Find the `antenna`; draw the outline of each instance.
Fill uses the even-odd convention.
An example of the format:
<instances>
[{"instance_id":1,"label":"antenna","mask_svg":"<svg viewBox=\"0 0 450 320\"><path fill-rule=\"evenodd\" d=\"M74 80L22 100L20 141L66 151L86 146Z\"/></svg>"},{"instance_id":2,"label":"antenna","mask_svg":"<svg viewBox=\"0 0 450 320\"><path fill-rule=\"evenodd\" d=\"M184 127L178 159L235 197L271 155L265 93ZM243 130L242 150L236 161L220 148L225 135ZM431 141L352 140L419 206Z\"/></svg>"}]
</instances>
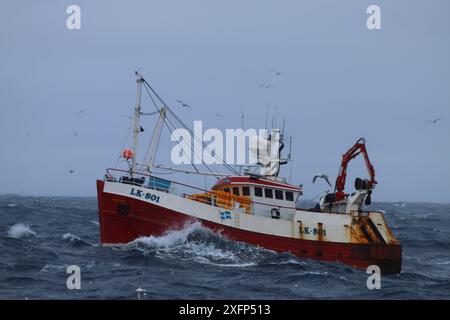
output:
<instances>
[{"instance_id":1,"label":"antenna","mask_svg":"<svg viewBox=\"0 0 450 320\"><path fill-rule=\"evenodd\" d=\"M268 130L268 115L269 111L268 104L266 104L266 108L267 106L266 111L265 125L265 129Z\"/></svg>"},{"instance_id":2,"label":"antenna","mask_svg":"<svg viewBox=\"0 0 450 320\"><path fill-rule=\"evenodd\" d=\"M285 118L283 118L282 131L281 136L281 140L285 139L284 138L285 130Z\"/></svg>"},{"instance_id":3,"label":"antenna","mask_svg":"<svg viewBox=\"0 0 450 320\"><path fill-rule=\"evenodd\" d=\"M244 108L242 109L241 120L241 127L244 131Z\"/></svg>"},{"instance_id":4,"label":"antenna","mask_svg":"<svg viewBox=\"0 0 450 320\"><path fill-rule=\"evenodd\" d=\"M289 182L292 183L293 167L292 150L292 136L290 136L289 142L289 146L288 161L290 162L290 166L289 171L290 171L289 176Z\"/></svg>"},{"instance_id":5,"label":"antenna","mask_svg":"<svg viewBox=\"0 0 450 320\"><path fill-rule=\"evenodd\" d=\"M291 151L292 153L292 135L289 140L289 147L288 160L291 160L292 156Z\"/></svg>"},{"instance_id":6,"label":"antenna","mask_svg":"<svg viewBox=\"0 0 450 320\"><path fill-rule=\"evenodd\" d=\"M278 107L276 104L275 109L275 127L278 127L277 120L278 111Z\"/></svg>"}]
</instances>

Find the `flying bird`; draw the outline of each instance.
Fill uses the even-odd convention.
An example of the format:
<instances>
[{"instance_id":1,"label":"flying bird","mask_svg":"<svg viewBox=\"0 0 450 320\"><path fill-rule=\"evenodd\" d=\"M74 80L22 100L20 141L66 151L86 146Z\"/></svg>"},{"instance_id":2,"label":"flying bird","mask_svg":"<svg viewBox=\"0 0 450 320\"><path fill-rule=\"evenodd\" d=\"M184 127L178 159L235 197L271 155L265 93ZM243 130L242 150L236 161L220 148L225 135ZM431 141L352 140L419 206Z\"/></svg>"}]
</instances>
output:
<instances>
[{"instance_id":1,"label":"flying bird","mask_svg":"<svg viewBox=\"0 0 450 320\"><path fill-rule=\"evenodd\" d=\"M274 70L275 75L278 76L286 76L286 74L284 72L280 71L278 71Z\"/></svg>"},{"instance_id":2,"label":"flying bird","mask_svg":"<svg viewBox=\"0 0 450 320\"><path fill-rule=\"evenodd\" d=\"M328 175L320 173L318 174L316 174L313 178L313 183L315 183L318 178L323 179L324 179L329 186L332 187L331 183L330 183Z\"/></svg>"},{"instance_id":3,"label":"flying bird","mask_svg":"<svg viewBox=\"0 0 450 320\"><path fill-rule=\"evenodd\" d=\"M70 174L73 174L75 171L71 169L72 170L68 170Z\"/></svg>"},{"instance_id":4,"label":"flying bird","mask_svg":"<svg viewBox=\"0 0 450 320\"><path fill-rule=\"evenodd\" d=\"M87 109L83 109L79 111L78 114L81 114L87 111Z\"/></svg>"},{"instance_id":5,"label":"flying bird","mask_svg":"<svg viewBox=\"0 0 450 320\"><path fill-rule=\"evenodd\" d=\"M77 136L79 134L76 132L74 132L74 136Z\"/></svg>"},{"instance_id":6,"label":"flying bird","mask_svg":"<svg viewBox=\"0 0 450 320\"><path fill-rule=\"evenodd\" d=\"M259 85L258 88L268 88L272 87L272 84L268 83L263 83Z\"/></svg>"},{"instance_id":7,"label":"flying bird","mask_svg":"<svg viewBox=\"0 0 450 320\"><path fill-rule=\"evenodd\" d=\"M218 113L216 113L216 116L222 118L222 115Z\"/></svg>"},{"instance_id":8,"label":"flying bird","mask_svg":"<svg viewBox=\"0 0 450 320\"><path fill-rule=\"evenodd\" d=\"M176 101L183 107L187 107L191 109L192 109L190 105L186 103L181 100L177 99Z\"/></svg>"},{"instance_id":9,"label":"flying bird","mask_svg":"<svg viewBox=\"0 0 450 320\"><path fill-rule=\"evenodd\" d=\"M435 118L437 119L428 120L428 122L435 124L440 121L444 119L440 118Z\"/></svg>"}]
</instances>

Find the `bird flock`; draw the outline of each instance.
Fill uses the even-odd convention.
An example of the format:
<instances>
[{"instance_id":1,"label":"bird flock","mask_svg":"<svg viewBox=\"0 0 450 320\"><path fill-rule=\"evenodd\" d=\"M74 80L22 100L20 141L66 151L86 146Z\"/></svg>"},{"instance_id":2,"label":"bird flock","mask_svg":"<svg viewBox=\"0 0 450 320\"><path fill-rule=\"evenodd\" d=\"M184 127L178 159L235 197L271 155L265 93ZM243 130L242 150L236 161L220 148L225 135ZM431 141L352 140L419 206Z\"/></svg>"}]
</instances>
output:
<instances>
[{"instance_id":1,"label":"bird flock","mask_svg":"<svg viewBox=\"0 0 450 320\"><path fill-rule=\"evenodd\" d=\"M264 83L260 83L257 87L259 89L263 89L276 88L276 86L274 83L270 82L262 82ZM181 107L191 109L192 111L192 106L180 98L179 97L176 101ZM272 69L272 73L277 77L286 77L287 75L283 71ZM215 116L221 118L223 117L222 114L218 113L216 113Z\"/></svg>"},{"instance_id":2,"label":"bird flock","mask_svg":"<svg viewBox=\"0 0 450 320\"><path fill-rule=\"evenodd\" d=\"M332 186L328 175L321 173L317 173L313 178L312 183L316 183L318 179L325 181L331 188ZM259 89L263 89L276 88L275 84L271 82L262 82L256 87ZM192 106L179 98L175 100L182 108L186 108L192 110ZM427 120L426 122L432 125L436 125L445 119L438 117L431 119ZM277 77L286 77L287 75L283 71L277 70L272 69L272 73ZM77 115L80 116L86 113L89 109L83 108L77 112ZM75 173L75 170L69 168L68 173L72 175ZM214 115L219 118L223 118L223 114L217 113ZM31 137L31 134L27 131L26 135L27 139ZM78 136L78 132L74 131L73 134L74 138ZM142 132L144 131L143 126L138 129ZM132 119L132 116L126 115L127 118Z\"/></svg>"}]
</instances>

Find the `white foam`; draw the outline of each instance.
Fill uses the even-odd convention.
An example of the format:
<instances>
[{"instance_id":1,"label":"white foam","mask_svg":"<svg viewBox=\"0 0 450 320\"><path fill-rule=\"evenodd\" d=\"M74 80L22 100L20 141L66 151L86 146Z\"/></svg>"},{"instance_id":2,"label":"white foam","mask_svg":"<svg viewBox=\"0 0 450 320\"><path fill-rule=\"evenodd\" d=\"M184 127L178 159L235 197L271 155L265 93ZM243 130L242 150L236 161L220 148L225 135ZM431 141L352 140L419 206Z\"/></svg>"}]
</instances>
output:
<instances>
[{"instance_id":1,"label":"white foam","mask_svg":"<svg viewBox=\"0 0 450 320\"><path fill-rule=\"evenodd\" d=\"M9 228L8 233L8 234L10 237L18 239L23 237L32 235L35 236L36 234L28 225L21 223L17 223Z\"/></svg>"},{"instance_id":2,"label":"white foam","mask_svg":"<svg viewBox=\"0 0 450 320\"><path fill-rule=\"evenodd\" d=\"M290 258L290 259L278 262L271 262L268 264L277 265L283 265L294 264L298 265L307 266L306 262L296 260L292 258Z\"/></svg>"},{"instance_id":3,"label":"white foam","mask_svg":"<svg viewBox=\"0 0 450 320\"><path fill-rule=\"evenodd\" d=\"M198 241L189 239L189 235L199 231L212 235L213 232L201 226L199 222L186 225L182 230L173 230L159 237L151 236L138 238L129 244L137 250L143 251L145 255L150 252L154 253L156 257L163 259L174 259L191 260L201 264L205 264L214 265L222 267L247 267L257 265L252 259L238 257L243 249L248 256L249 252L249 248L244 248L240 249L239 245L235 248L229 249L223 248L219 248L215 242L205 241ZM223 237L219 234L213 234L218 238Z\"/></svg>"},{"instance_id":4,"label":"white foam","mask_svg":"<svg viewBox=\"0 0 450 320\"><path fill-rule=\"evenodd\" d=\"M11 203L7 205L10 209L11 208L17 207L17 204Z\"/></svg>"},{"instance_id":5,"label":"white foam","mask_svg":"<svg viewBox=\"0 0 450 320\"><path fill-rule=\"evenodd\" d=\"M145 237L141 237L131 242L137 244L141 243L154 248L169 248L183 243L187 241L188 236L193 232L202 228L200 222L196 222L191 224L186 225L185 228L178 230L174 230L170 231L164 235L157 237L153 236Z\"/></svg>"},{"instance_id":6,"label":"white foam","mask_svg":"<svg viewBox=\"0 0 450 320\"><path fill-rule=\"evenodd\" d=\"M448 265L450 264L450 260L441 258L439 258L435 259L428 260L424 263L431 265ZM424 262L422 261L421 261L422 263Z\"/></svg>"},{"instance_id":7,"label":"white foam","mask_svg":"<svg viewBox=\"0 0 450 320\"><path fill-rule=\"evenodd\" d=\"M65 269L69 266L67 265L60 265L46 264L41 270L40 272L57 272Z\"/></svg>"},{"instance_id":8,"label":"white foam","mask_svg":"<svg viewBox=\"0 0 450 320\"><path fill-rule=\"evenodd\" d=\"M72 242L78 241L82 239L81 238L73 234L69 233L65 233L62 237L64 240L68 240Z\"/></svg>"},{"instance_id":9,"label":"white foam","mask_svg":"<svg viewBox=\"0 0 450 320\"><path fill-rule=\"evenodd\" d=\"M328 277L328 273L327 271L323 272L317 271L307 271L300 274L301 275L315 275Z\"/></svg>"},{"instance_id":10,"label":"white foam","mask_svg":"<svg viewBox=\"0 0 450 320\"><path fill-rule=\"evenodd\" d=\"M99 222L94 220L92 220L88 221L97 226L99 226Z\"/></svg>"},{"instance_id":11,"label":"white foam","mask_svg":"<svg viewBox=\"0 0 450 320\"><path fill-rule=\"evenodd\" d=\"M257 263L253 262L248 262L250 263L245 263L227 264L209 263L209 264L222 267L249 267L258 265Z\"/></svg>"}]
</instances>

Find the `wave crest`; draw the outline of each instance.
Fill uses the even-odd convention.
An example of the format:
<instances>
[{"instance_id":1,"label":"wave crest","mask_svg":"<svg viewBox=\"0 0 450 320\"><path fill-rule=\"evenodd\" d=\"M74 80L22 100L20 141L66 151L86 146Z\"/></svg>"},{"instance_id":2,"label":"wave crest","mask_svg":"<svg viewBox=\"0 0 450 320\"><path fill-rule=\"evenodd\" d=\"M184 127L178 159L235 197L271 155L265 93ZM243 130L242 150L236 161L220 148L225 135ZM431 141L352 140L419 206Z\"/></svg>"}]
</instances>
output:
<instances>
[{"instance_id":1,"label":"wave crest","mask_svg":"<svg viewBox=\"0 0 450 320\"><path fill-rule=\"evenodd\" d=\"M62 235L63 240L67 240L71 242L77 242L81 240L81 238L76 235L70 233L66 233Z\"/></svg>"},{"instance_id":2,"label":"wave crest","mask_svg":"<svg viewBox=\"0 0 450 320\"><path fill-rule=\"evenodd\" d=\"M216 233L204 227L198 222L194 222L186 225L183 229L169 231L161 236L157 236L141 237L129 243L125 249L137 250L147 256L151 256L166 260L173 259L180 260L189 260L197 263L213 265L221 267L248 267L257 265L263 260L274 254L272 251L242 243L229 240L219 233Z\"/></svg>"},{"instance_id":3,"label":"wave crest","mask_svg":"<svg viewBox=\"0 0 450 320\"><path fill-rule=\"evenodd\" d=\"M191 224L186 225L183 229L170 231L165 234L161 236L155 236L141 237L130 243L137 246L142 245L147 246L151 248L168 248L184 243L188 240L189 235L196 231L202 231L202 227L200 223L196 222Z\"/></svg>"}]
</instances>

